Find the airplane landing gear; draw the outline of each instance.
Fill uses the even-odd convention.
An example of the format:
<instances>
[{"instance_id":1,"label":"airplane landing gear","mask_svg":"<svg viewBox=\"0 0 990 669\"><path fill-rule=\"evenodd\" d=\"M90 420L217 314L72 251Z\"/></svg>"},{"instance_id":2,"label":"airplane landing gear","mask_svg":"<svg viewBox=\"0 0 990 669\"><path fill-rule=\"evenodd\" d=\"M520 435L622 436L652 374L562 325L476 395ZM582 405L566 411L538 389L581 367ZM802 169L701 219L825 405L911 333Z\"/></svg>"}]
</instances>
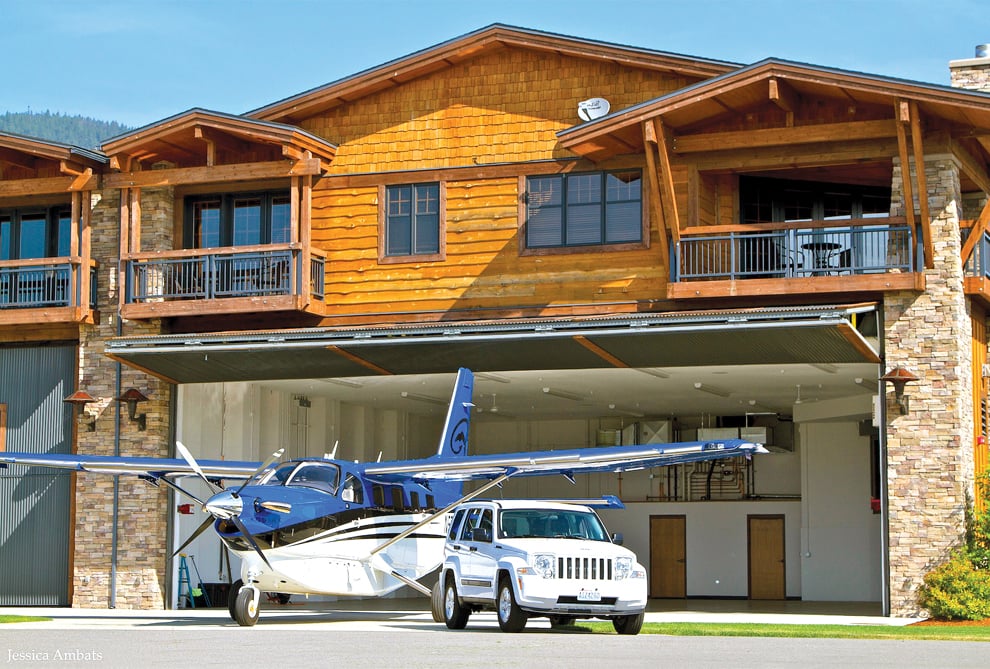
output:
<instances>
[{"instance_id":1,"label":"airplane landing gear","mask_svg":"<svg viewBox=\"0 0 990 669\"><path fill-rule=\"evenodd\" d=\"M233 619L241 626L254 626L259 618L259 605L261 592L255 587L251 585L243 585L237 591L231 590L231 599L229 603Z\"/></svg>"}]
</instances>

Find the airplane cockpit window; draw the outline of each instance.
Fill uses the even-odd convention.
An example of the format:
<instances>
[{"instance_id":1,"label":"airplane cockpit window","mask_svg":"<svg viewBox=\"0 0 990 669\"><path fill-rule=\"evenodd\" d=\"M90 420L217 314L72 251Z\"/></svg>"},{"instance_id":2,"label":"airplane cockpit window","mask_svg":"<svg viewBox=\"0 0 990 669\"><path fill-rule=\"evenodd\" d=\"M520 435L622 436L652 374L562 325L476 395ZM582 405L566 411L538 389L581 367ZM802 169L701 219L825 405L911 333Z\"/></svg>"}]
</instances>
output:
<instances>
[{"instance_id":1,"label":"airplane cockpit window","mask_svg":"<svg viewBox=\"0 0 990 669\"><path fill-rule=\"evenodd\" d=\"M318 463L301 465L285 485L292 486L303 486L318 489L332 494L336 494L339 477L339 471L336 465Z\"/></svg>"},{"instance_id":2,"label":"airplane cockpit window","mask_svg":"<svg viewBox=\"0 0 990 669\"><path fill-rule=\"evenodd\" d=\"M267 469L258 476L257 480L259 485L284 485L286 481L298 465L298 462L290 462L281 465L276 468L271 468Z\"/></svg>"}]
</instances>

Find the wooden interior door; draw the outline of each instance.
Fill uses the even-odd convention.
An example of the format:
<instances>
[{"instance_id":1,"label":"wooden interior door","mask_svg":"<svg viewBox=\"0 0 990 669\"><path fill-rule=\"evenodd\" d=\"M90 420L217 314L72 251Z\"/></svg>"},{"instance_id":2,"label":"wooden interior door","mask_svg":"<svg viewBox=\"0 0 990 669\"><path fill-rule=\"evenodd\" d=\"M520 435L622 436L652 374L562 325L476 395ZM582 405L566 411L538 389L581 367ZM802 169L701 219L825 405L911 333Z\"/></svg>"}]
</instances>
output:
<instances>
[{"instance_id":1,"label":"wooden interior door","mask_svg":"<svg viewBox=\"0 0 990 669\"><path fill-rule=\"evenodd\" d=\"M749 587L749 598L759 600L782 600L786 598L785 560L784 543L784 519L783 515L767 516L750 515L748 519Z\"/></svg>"},{"instance_id":2,"label":"wooden interior door","mask_svg":"<svg viewBox=\"0 0 990 669\"><path fill-rule=\"evenodd\" d=\"M650 516L650 597L661 598L686 598L686 517L682 515Z\"/></svg>"}]
</instances>

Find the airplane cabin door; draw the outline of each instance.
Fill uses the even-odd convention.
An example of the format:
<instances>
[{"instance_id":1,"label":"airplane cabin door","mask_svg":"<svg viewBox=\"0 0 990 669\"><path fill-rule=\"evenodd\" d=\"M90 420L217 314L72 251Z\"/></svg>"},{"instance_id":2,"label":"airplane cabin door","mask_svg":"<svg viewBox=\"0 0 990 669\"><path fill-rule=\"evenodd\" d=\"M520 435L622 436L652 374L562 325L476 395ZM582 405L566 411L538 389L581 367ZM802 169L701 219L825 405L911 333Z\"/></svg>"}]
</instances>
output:
<instances>
[{"instance_id":1,"label":"airplane cabin door","mask_svg":"<svg viewBox=\"0 0 990 669\"><path fill-rule=\"evenodd\" d=\"M785 560L784 543L784 517L780 515L766 516L748 515L749 598L756 600L786 600Z\"/></svg>"},{"instance_id":2,"label":"airplane cabin door","mask_svg":"<svg viewBox=\"0 0 990 669\"><path fill-rule=\"evenodd\" d=\"M686 598L686 517L682 515L650 516L650 563L649 596L655 598Z\"/></svg>"}]
</instances>

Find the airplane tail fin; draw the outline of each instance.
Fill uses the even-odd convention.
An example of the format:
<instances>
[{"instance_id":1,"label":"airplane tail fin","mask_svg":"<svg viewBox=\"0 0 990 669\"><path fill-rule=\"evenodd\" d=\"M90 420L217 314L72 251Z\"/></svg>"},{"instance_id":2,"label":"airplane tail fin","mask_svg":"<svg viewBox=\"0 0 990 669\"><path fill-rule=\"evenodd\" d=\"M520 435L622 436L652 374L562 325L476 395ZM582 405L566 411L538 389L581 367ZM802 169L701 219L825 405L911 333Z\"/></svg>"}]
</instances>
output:
<instances>
[{"instance_id":1,"label":"airplane tail fin","mask_svg":"<svg viewBox=\"0 0 990 669\"><path fill-rule=\"evenodd\" d=\"M474 374L466 368L460 368L457 375L437 453L439 458L457 458L466 456L468 452L468 441L473 392Z\"/></svg>"}]
</instances>

